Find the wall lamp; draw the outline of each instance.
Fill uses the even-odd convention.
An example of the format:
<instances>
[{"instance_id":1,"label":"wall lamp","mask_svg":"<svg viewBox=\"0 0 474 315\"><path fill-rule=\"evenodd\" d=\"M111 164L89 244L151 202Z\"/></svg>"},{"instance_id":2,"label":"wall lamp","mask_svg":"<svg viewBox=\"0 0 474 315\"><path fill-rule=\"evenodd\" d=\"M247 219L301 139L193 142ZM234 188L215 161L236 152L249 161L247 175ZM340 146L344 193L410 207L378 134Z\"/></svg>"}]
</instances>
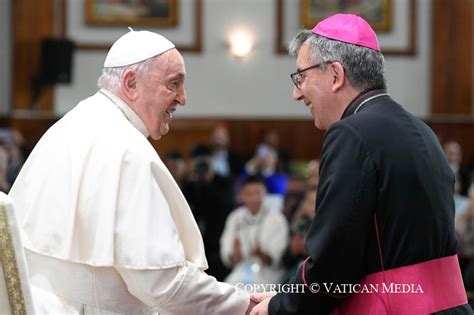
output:
<instances>
[{"instance_id":1,"label":"wall lamp","mask_svg":"<svg viewBox=\"0 0 474 315\"><path fill-rule=\"evenodd\" d=\"M228 41L230 53L234 56L239 58L243 58L247 56L251 51L253 47L254 43L254 36L249 32L245 30L241 29L236 29L230 33L228 37Z\"/></svg>"}]
</instances>

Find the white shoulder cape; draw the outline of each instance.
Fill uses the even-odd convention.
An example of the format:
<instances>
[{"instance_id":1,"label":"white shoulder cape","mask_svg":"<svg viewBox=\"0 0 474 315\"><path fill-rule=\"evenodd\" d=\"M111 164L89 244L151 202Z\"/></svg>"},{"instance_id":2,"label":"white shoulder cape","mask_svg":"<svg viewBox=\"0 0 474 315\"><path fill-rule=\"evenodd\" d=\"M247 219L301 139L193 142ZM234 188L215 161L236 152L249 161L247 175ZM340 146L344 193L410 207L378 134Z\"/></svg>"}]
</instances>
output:
<instances>
[{"instance_id":1,"label":"white shoulder cape","mask_svg":"<svg viewBox=\"0 0 474 315\"><path fill-rule=\"evenodd\" d=\"M10 192L16 206L18 219L24 235L25 247L35 252L65 260L96 266L119 266L136 269L158 269L184 265L186 260L206 270L207 264L201 235L187 203L178 186L152 146L145 137L127 118L124 111L103 94L98 93L81 102L47 131L36 146L21 171Z\"/></svg>"}]
</instances>

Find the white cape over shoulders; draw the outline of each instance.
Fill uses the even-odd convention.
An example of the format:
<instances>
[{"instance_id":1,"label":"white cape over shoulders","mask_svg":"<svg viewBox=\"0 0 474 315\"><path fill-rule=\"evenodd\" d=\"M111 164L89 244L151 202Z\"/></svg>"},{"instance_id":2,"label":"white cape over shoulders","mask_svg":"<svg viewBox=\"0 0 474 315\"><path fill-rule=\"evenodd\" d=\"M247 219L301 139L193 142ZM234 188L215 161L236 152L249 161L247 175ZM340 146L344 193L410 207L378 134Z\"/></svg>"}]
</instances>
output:
<instances>
[{"instance_id":1,"label":"white cape over shoulders","mask_svg":"<svg viewBox=\"0 0 474 315\"><path fill-rule=\"evenodd\" d=\"M120 100L109 93L101 91L81 102L47 131L34 149L21 171L10 192L18 210L17 216L24 233L25 247L32 251L64 260L96 266L119 266L131 269L158 269L184 265L187 260L202 269L207 268L202 238L188 205L178 186L154 149L143 134L130 121L130 113L124 114Z\"/></svg>"}]
</instances>

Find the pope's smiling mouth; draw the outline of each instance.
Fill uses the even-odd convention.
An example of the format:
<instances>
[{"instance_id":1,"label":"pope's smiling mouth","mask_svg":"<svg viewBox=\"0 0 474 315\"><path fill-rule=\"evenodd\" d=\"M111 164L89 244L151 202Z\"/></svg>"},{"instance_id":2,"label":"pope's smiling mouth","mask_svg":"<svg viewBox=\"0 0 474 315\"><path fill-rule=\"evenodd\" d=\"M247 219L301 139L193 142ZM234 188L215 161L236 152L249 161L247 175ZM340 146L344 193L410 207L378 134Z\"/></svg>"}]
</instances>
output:
<instances>
[{"instance_id":1,"label":"pope's smiling mouth","mask_svg":"<svg viewBox=\"0 0 474 315\"><path fill-rule=\"evenodd\" d=\"M167 110L166 111L166 112L170 118L170 120L173 116L173 112L174 114L175 109L169 109Z\"/></svg>"}]
</instances>

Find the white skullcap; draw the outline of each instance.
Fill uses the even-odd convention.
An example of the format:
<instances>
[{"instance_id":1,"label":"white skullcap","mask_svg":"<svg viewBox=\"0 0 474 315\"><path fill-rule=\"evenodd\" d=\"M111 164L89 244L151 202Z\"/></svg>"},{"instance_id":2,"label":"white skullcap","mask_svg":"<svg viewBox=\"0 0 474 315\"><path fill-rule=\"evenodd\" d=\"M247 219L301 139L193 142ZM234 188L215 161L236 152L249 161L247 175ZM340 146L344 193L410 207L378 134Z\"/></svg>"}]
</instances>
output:
<instances>
[{"instance_id":1,"label":"white skullcap","mask_svg":"<svg viewBox=\"0 0 474 315\"><path fill-rule=\"evenodd\" d=\"M125 66L137 63L158 55L175 47L175 45L163 36L149 31L134 31L130 28L130 32L127 33L119 38L111 47L106 57L104 64L104 68Z\"/></svg>"}]
</instances>

